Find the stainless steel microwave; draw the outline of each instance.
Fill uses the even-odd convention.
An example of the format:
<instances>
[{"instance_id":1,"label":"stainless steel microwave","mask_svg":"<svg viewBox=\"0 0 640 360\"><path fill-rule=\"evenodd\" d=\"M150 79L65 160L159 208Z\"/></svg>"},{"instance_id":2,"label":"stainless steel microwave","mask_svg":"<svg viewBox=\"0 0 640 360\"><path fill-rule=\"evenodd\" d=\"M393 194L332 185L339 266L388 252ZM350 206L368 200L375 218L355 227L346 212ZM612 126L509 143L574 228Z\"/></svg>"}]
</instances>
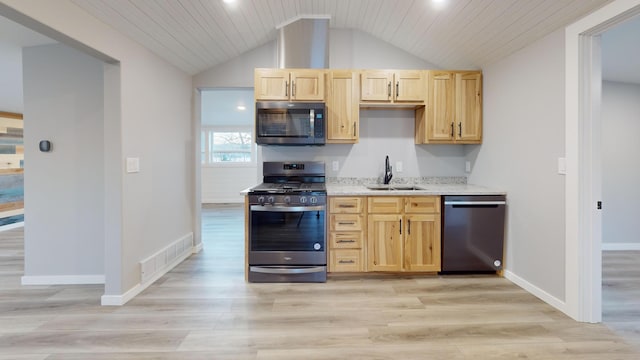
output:
<instances>
[{"instance_id":1,"label":"stainless steel microwave","mask_svg":"<svg viewBox=\"0 0 640 360\"><path fill-rule=\"evenodd\" d=\"M287 102L256 102L256 143L260 145L325 145L325 103L319 103Z\"/></svg>"}]
</instances>

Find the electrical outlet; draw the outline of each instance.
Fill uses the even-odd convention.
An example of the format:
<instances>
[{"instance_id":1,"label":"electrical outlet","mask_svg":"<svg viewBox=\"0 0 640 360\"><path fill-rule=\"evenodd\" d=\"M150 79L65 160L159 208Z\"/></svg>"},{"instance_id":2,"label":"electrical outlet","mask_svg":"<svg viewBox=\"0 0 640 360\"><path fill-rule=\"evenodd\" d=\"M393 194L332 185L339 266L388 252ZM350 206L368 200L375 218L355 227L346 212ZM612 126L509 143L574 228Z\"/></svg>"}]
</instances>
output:
<instances>
[{"instance_id":1,"label":"electrical outlet","mask_svg":"<svg viewBox=\"0 0 640 360\"><path fill-rule=\"evenodd\" d=\"M403 172L403 163L401 161L397 161L396 164L396 168L395 168L398 173Z\"/></svg>"},{"instance_id":2,"label":"electrical outlet","mask_svg":"<svg viewBox=\"0 0 640 360\"><path fill-rule=\"evenodd\" d=\"M339 169L339 161L336 160L332 162L332 170L334 171L338 171Z\"/></svg>"},{"instance_id":3,"label":"electrical outlet","mask_svg":"<svg viewBox=\"0 0 640 360\"><path fill-rule=\"evenodd\" d=\"M465 161L465 172L469 173L470 171L471 173L471 165L470 161Z\"/></svg>"}]
</instances>

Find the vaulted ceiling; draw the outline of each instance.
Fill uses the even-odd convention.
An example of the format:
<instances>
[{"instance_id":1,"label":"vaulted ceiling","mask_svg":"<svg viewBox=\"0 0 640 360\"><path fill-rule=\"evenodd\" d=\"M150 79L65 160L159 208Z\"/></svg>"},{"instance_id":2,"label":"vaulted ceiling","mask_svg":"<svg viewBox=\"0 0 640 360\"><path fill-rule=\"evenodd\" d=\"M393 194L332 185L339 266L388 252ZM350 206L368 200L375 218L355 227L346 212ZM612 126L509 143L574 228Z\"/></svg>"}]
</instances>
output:
<instances>
[{"instance_id":1,"label":"vaulted ceiling","mask_svg":"<svg viewBox=\"0 0 640 360\"><path fill-rule=\"evenodd\" d=\"M247 51L274 40L276 36L276 27L297 17L327 15L331 18L331 27L356 29L388 42L407 52L443 68L478 68L502 58L567 25L613 0L440 0L437 5L434 0L238 0L230 4L217 0L71 0L76 4L99 19L134 39L174 65L190 74L195 74L227 61Z\"/></svg>"}]
</instances>

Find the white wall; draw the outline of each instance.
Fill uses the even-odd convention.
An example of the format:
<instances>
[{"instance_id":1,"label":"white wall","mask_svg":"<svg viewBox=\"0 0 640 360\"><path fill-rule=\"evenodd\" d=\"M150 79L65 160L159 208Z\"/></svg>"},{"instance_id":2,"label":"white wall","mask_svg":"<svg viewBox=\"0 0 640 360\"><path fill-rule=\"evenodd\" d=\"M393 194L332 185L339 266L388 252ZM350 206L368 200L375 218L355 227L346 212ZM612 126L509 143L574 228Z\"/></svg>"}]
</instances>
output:
<instances>
[{"instance_id":1,"label":"white wall","mask_svg":"<svg viewBox=\"0 0 640 360\"><path fill-rule=\"evenodd\" d=\"M47 36L117 64L107 66L105 72L106 91L104 100L111 105L105 110L106 123L105 146L110 149L105 156L105 172L107 203L105 210L106 244L105 272L106 278L105 293L109 303L124 302L140 290L140 261L178 239L195 231L196 218L194 163L195 144L191 116L191 77L159 58L148 50L87 13L68 0L42 1L0 0L0 14L43 32ZM140 161L140 173L125 173L124 166L126 157L138 157Z\"/></svg>"},{"instance_id":2,"label":"white wall","mask_svg":"<svg viewBox=\"0 0 640 360\"><path fill-rule=\"evenodd\" d=\"M23 113L23 92L22 69L22 51L21 47L8 42L0 41L0 111L19 113Z\"/></svg>"},{"instance_id":3,"label":"white wall","mask_svg":"<svg viewBox=\"0 0 640 360\"><path fill-rule=\"evenodd\" d=\"M331 29L330 36L330 68L341 69L348 69L352 68L363 69L439 69L439 67L404 51L396 47L389 43L376 38L364 32L358 30L342 29Z\"/></svg>"},{"instance_id":4,"label":"white wall","mask_svg":"<svg viewBox=\"0 0 640 360\"><path fill-rule=\"evenodd\" d=\"M637 235L640 228L638 221L640 217L640 210L637 205L640 201L640 170L637 166L640 162L640 143L637 139L640 134L640 85L605 81L602 90L602 170L603 175L602 188L603 203L602 222L603 232L602 236L603 246L607 244L629 243L640 244L640 239Z\"/></svg>"},{"instance_id":5,"label":"white wall","mask_svg":"<svg viewBox=\"0 0 640 360\"><path fill-rule=\"evenodd\" d=\"M528 285L539 294L546 293L562 302L565 296L565 201L564 176L557 174L557 159L564 155L564 32L559 30L506 58L483 68L484 82L484 137L482 146L470 147L468 157L473 162L469 182L505 189L508 194L506 275Z\"/></svg>"},{"instance_id":6,"label":"white wall","mask_svg":"<svg viewBox=\"0 0 640 360\"><path fill-rule=\"evenodd\" d=\"M327 175L343 177L373 177L382 176L384 164L384 155L389 155L393 166L398 160L403 162L404 173L395 172L393 177L434 176L464 176L464 146L442 145L414 145L414 113L409 110L360 110L360 142L354 145L334 144L318 147L259 146L258 161L303 160L318 160L327 162ZM330 38L330 68L347 68L434 69L439 68L382 41L356 30L331 29ZM215 87L253 87L253 68L262 67L271 68L276 66L275 41L240 56L229 62L194 76L194 87L200 88ZM339 161L340 167L339 171L333 171L330 165L333 160ZM257 177L261 176L259 167Z\"/></svg>"},{"instance_id":7,"label":"white wall","mask_svg":"<svg viewBox=\"0 0 640 360\"><path fill-rule=\"evenodd\" d=\"M67 276L82 281L91 281L91 277L104 278L104 182L103 95L103 62L60 44L24 48L24 52L25 186L25 278ZM53 143L53 151L47 153L38 151L38 142L45 139Z\"/></svg>"}]
</instances>

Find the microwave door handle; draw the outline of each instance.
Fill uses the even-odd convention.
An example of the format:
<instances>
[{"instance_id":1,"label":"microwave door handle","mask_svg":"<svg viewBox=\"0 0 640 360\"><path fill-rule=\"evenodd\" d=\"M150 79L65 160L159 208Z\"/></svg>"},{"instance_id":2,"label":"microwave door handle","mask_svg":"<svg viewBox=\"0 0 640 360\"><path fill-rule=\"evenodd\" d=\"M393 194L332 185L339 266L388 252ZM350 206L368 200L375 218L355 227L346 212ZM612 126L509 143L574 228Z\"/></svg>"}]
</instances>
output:
<instances>
[{"instance_id":1,"label":"microwave door handle","mask_svg":"<svg viewBox=\"0 0 640 360\"><path fill-rule=\"evenodd\" d=\"M313 109L312 108L309 112L310 128L310 132L309 136L312 138L313 138L315 133L314 129L315 125L314 123L315 115L315 110Z\"/></svg>"}]
</instances>

